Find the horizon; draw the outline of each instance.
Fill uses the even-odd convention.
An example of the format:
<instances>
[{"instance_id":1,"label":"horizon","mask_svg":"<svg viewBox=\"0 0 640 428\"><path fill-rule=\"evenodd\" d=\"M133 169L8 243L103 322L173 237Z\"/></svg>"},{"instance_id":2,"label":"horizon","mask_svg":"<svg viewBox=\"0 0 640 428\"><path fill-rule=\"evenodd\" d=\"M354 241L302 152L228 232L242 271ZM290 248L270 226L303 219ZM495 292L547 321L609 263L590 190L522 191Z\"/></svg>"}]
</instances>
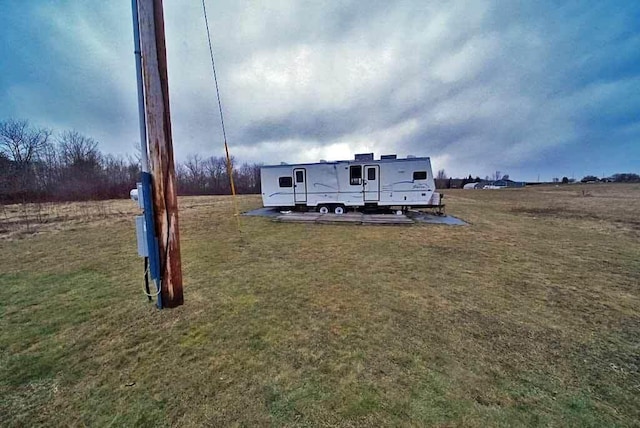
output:
<instances>
[{"instance_id":1,"label":"horizon","mask_svg":"<svg viewBox=\"0 0 640 428\"><path fill-rule=\"evenodd\" d=\"M594 2L556 6L551 1L532 4L483 1L440 4L408 1L391 4L381 2L305 4L287 1L269 5L244 2L210 3L208 8L231 155L249 163L316 162L322 159L351 159L355 153L370 152L431 157L434 171L445 169L450 176L484 176L498 170L524 181L558 177L610 176L622 172L636 172L640 159L640 99L629 95L640 91L640 3L605 5ZM117 155L136 155L138 124L130 2L77 3L70 1L25 4L16 0L8 0L7 11L0 19L0 52L5 61L0 82L0 120L27 119L34 125L60 130L74 129L100 142L101 152ZM201 5L197 2L164 1L172 127L176 160L183 163L189 155L222 156L223 148Z\"/></svg>"}]
</instances>

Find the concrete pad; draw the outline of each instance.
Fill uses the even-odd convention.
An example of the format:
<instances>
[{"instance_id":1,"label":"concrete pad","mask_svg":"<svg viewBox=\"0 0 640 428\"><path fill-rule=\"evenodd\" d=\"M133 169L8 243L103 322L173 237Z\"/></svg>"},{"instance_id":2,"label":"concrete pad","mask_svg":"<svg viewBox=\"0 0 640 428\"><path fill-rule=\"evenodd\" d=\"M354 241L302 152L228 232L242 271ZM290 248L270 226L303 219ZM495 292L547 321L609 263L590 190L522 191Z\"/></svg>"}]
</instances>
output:
<instances>
[{"instance_id":1,"label":"concrete pad","mask_svg":"<svg viewBox=\"0 0 640 428\"><path fill-rule=\"evenodd\" d=\"M267 208L263 207L241 214L247 216L258 216L272 218L278 221L287 222L298 222L321 223L325 224L338 223L367 224L367 225L382 224L401 225L419 223L453 225L467 225L467 223L457 218L450 216L440 216L421 211L411 210L406 215L386 214L365 214L358 212L349 212L341 215L337 215L332 213L326 214L322 214L315 212L282 212L274 208Z\"/></svg>"},{"instance_id":2,"label":"concrete pad","mask_svg":"<svg viewBox=\"0 0 640 428\"><path fill-rule=\"evenodd\" d=\"M318 213L295 213L291 212L293 213L282 214L275 217L277 221L288 222L315 222L323 215Z\"/></svg>"},{"instance_id":3,"label":"concrete pad","mask_svg":"<svg viewBox=\"0 0 640 428\"><path fill-rule=\"evenodd\" d=\"M313 212L307 212L305 213L290 213L282 214L276 217L276 221L289 222L311 222L327 224L345 223L358 224L413 224L412 220L403 215L387 214L364 214L355 212L339 215L331 213L325 214L321 214Z\"/></svg>"},{"instance_id":4,"label":"concrete pad","mask_svg":"<svg viewBox=\"0 0 640 428\"><path fill-rule=\"evenodd\" d=\"M362 222L364 224L390 224L394 225L403 224L414 224L413 220L404 215L388 214L364 214Z\"/></svg>"},{"instance_id":5,"label":"concrete pad","mask_svg":"<svg viewBox=\"0 0 640 428\"><path fill-rule=\"evenodd\" d=\"M351 213L347 213L340 215L335 214L331 213L325 214L320 216L317 221L324 223L362 223L363 214L354 212Z\"/></svg>"}]
</instances>

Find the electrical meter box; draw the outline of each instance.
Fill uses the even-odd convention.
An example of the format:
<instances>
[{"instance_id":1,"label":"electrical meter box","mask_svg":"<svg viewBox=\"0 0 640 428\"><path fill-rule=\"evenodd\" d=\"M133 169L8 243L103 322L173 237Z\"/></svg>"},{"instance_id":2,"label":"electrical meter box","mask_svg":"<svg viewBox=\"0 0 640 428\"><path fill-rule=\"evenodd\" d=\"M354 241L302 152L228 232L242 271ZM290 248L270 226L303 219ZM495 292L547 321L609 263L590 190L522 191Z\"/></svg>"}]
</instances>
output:
<instances>
[{"instance_id":1,"label":"electrical meter box","mask_svg":"<svg viewBox=\"0 0 640 428\"><path fill-rule=\"evenodd\" d=\"M144 199L143 188L142 183L137 183L137 185L136 189L132 189L130 192L130 198L135 201L137 201L140 208L144 210Z\"/></svg>"},{"instance_id":2,"label":"electrical meter box","mask_svg":"<svg viewBox=\"0 0 640 428\"><path fill-rule=\"evenodd\" d=\"M144 257L149 257L149 252L147 242L145 221L144 216L140 215L135 217L136 231L138 252L139 256Z\"/></svg>"}]
</instances>

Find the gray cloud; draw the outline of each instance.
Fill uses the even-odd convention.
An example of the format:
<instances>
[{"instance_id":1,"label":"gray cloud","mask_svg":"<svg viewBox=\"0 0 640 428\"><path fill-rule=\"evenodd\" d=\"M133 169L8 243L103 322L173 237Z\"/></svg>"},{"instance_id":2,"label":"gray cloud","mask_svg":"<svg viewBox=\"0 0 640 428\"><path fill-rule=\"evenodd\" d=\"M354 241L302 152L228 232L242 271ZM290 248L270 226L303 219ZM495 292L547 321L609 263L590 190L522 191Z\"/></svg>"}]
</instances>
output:
<instances>
[{"instance_id":1,"label":"gray cloud","mask_svg":"<svg viewBox=\"0 0 640 428\"><path fill-rule=\"evenodd\" d=\"M640 7L576 3L558 7L552 2L439 2L411 1L391 2L239 1L208 3L229 140L233 153L244 160L271 162L342 158L359 151L427 155L452 172L481 174L496 169L529 172L526 166L581 142L594 142L608 131L622 148L638 137L639 98L628 96L640 89L639 70L640 35L635 27ZM35 38L46 47L51 74L0 89L14 101L0 113L32 118L52 126L77 128L100 139L105 150L129 152L136 138L135 81L128 5L105 2L92 4L65 2L33 8L32 15L40 26ZM190 153L221 154L222 141L200 2L164 1L174 141L178 159Z\"/></svg>"}]
</instances>

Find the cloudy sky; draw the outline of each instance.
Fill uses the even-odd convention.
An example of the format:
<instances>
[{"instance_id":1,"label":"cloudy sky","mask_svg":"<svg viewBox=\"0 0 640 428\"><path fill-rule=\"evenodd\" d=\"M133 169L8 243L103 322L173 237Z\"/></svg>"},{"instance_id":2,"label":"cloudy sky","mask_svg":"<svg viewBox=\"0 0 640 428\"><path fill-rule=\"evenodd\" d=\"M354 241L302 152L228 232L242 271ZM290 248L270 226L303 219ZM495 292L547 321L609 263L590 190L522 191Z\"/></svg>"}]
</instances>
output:
<instances>
[{"instance_id":1,"label":"cloudy sky","mask_svg":"<svg viewBox=\"0 0 640 428\"><path fill-rule=\"evenodd\" d=\"M242 161L271 163L344 159L360 152L431 156L434 169L445 168L450 175L487 175L498 169L517 179L545 179L640 170L640 2L627 0L605 2L569 1L363 1L219 1L207 0L228 138L232 154ZM0 119L21 118L57 130L73 128L98 140L102 151L119 154L134 153L137 139L137 106L130 1L126 0L0 0ZM222 155L222 139L200 0L164 0L174 150L179 161L191 154Z\"/></svg>"}]
</instances>

